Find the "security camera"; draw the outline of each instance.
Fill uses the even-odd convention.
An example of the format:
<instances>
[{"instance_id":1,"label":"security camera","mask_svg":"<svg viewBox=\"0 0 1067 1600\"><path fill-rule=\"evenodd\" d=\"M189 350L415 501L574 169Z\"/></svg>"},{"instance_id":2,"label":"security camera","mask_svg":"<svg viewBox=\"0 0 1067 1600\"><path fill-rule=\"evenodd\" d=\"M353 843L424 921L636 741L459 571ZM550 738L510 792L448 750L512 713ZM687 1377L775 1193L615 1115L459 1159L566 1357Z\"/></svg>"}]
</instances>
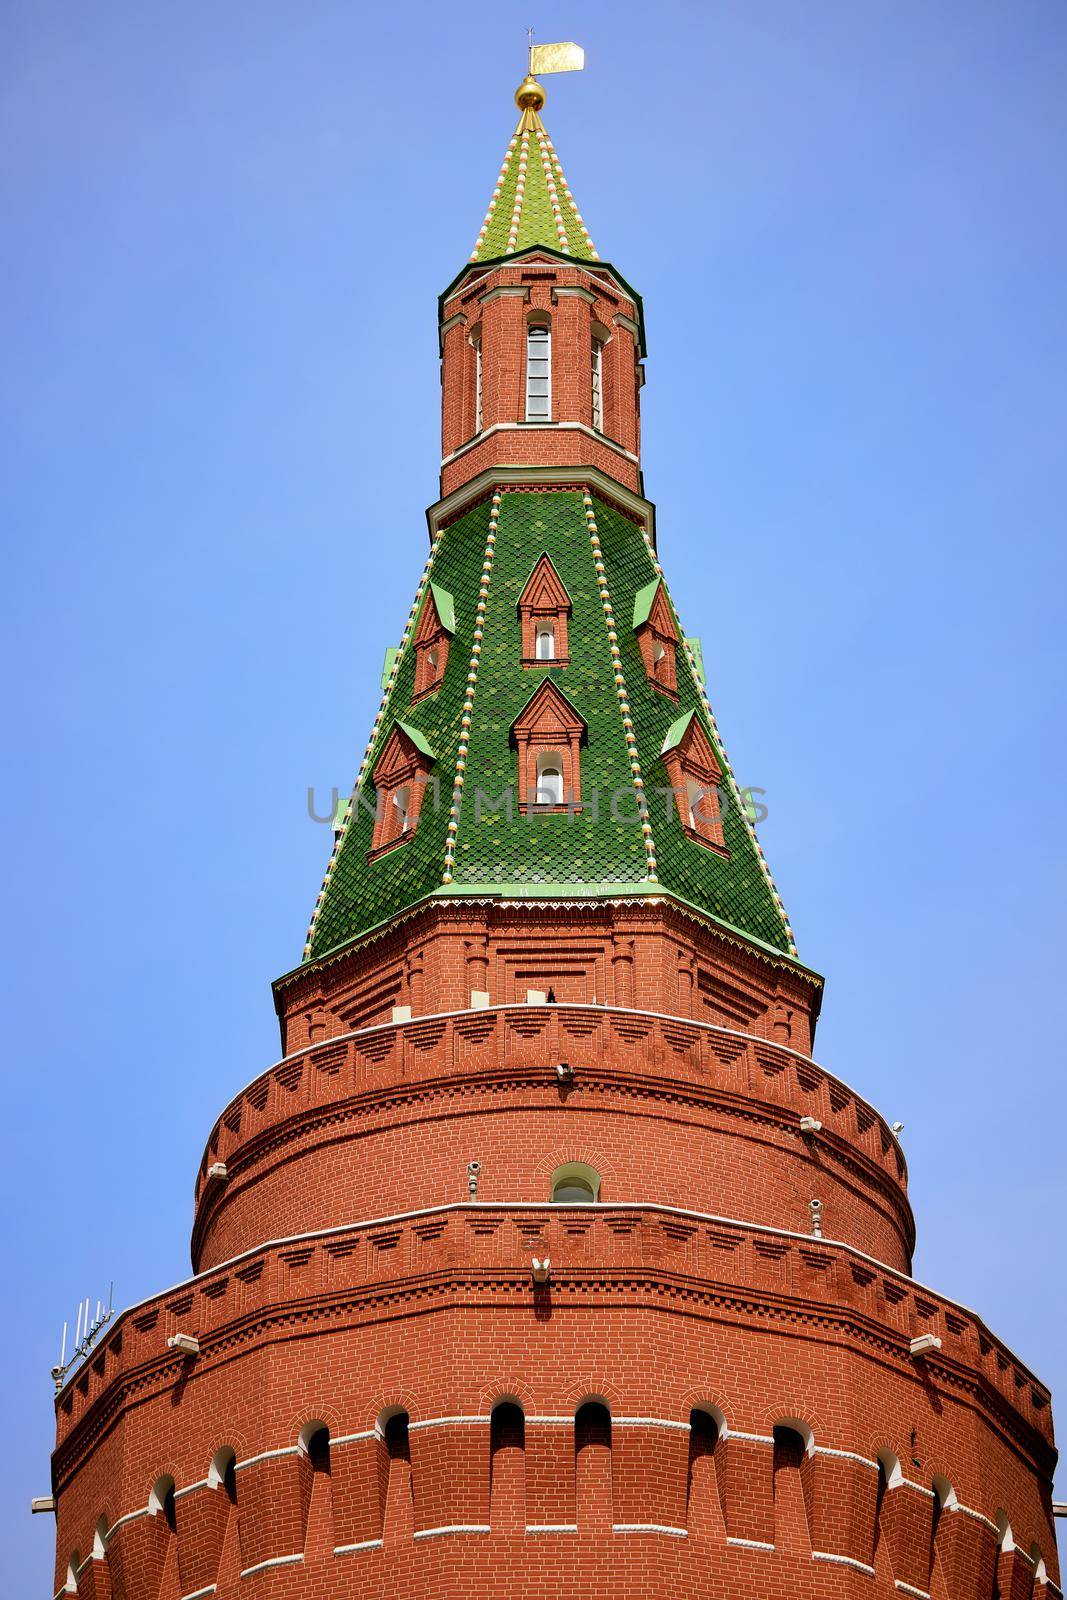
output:
<instances>
[{"instance_id":1,"label":"security camera","mask_svg":"<svg viewBox=\"0 0 1067 1600\"><path fill-rule=\"evenodd\" d=\"M894 1135L898 1135L903 1131L905 1124L899 1120L891 1124L891 1130Z\"/></svg>"},{"instance_id":2,"label":"security camera","mask_svg":"<svg viewBox=\"0 0 1067 1600\"><path fill-rule=\"evenodd\" d=\"M477 1160L473 1160L468 1163L468 1172L474 1174L480 1172L481 1168L481 1163Z\"/></svg>"}]
</instances>

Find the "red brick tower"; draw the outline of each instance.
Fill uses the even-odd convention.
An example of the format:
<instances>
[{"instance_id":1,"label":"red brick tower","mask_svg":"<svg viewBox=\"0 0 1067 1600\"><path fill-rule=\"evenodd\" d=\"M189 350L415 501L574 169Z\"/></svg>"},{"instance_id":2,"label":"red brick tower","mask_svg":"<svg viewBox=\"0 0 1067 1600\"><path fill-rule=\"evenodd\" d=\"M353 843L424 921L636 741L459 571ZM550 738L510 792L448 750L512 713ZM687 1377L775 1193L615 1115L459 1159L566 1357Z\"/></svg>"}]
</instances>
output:
<instances>
[{"instance_id":1,"label":"red brick tower","mask_svg":"<svg viewBox=\"0 0 1067 1600\"><path fill-rule=\"evenodd\" d=\"M428 559L400 645L387 656L381 707L316 907L303 962L275 984L283 1055L223 1110L197 1175L192 1278L122 1315L57 1395L57 1590L99 1600L522 1596L933 1596L934 1600L1059 1595L1049 1492L1054 1453L1048 1392L973 1314L910 1278L913 1227L899 1142L873 1107L811 1058L822 981L801 963L706 699L700 642L684 635L657 561L653 506L643 497L638 416L644 342L641 299L594 251L540 117L544 92L529 78L516 96L522 113L474 253L442 298L443 458Z\"/></svg>"}]
</instances>

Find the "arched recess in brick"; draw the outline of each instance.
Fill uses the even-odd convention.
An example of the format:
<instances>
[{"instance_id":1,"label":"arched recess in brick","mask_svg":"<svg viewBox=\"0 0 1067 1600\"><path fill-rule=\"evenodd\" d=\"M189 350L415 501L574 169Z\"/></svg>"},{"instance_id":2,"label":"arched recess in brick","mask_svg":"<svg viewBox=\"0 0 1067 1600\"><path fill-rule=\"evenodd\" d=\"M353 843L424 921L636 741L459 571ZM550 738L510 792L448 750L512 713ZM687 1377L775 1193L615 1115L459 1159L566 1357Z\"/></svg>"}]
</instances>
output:
<instances>
[{"instance_id":1,"label":"arched recess in brick","mask_svg":"<svg viewBox=\"0 0 1067 1600\"><path fill-rule=\"evenodd\" d=\"M777 1423L773 1429L774 1546L777 1551L811 1554L811 1519L814 1461L814 1441L810 1428L799 1419L791 1418Z\"/></svg>"},{"instance_id":2,"label":"arched recess in brick","mask_svg":"<svg viewBox=\"0 0 1067 1600\"><path fill-rule=\"evenodd\" d=\"M612 1428L610 1411L601 1399L589 1399L576 1412L574 1428L576 1518L579 1533L600 1534L611 1531L613 1519L612 1490Z\"/></svg>"},{"instance_id":3,"label":"arched recess in brick","mask_svg":"<svg viewBox=\"0 0 1067 1600\"><path fill-rule=\"evenodd\" d=\"M501 1399L493 1408L490 1418L490 1524L494 1531L523 1532L526 1524L525 1466L525 1418L523 1410L515 1399Z\"/></svg>"},{"instance_id":4,"label":"arched recess in brick","mask_svg":"<svg viewBox=\"0 0 1067 1600\"><path fill-rule=\"evenodd\" d=\"M304 1519L304 1552L306 1557L325 1556L334 1549L330 1431L325 1421L316 1419L306 1423L299 1433L300 1469L299 1485Z\"/></svg>"},{"instance_id":5,"label":"arched recess in brick","mask_svg":"<svg viewBox=\"0 0 1067 1600\"><path fill-rule=\"evenodd\" d=\"M382 1506L382 1538L385 1546L412 1539L414 1531L414 1488L412 1478L408 1412L396 1409L379 1418L378 1430L381 1436L381 1449L379 1453Z\"/></svg>"},{"instance_id":6,"label":"arched recess in brick","mask_svg":"<svg viewBox=\"0 0 1067 1600\"><path fill-rule=\"evenodd\" d=\"M726 1432L725 1418L718 1408L704 1404L695 1406L690 1410L688 1461L686 1497L686 1525L691 1533L725 1539L726 1530L716 1456L720 1443Z\"/></svg>"}]
</instances>

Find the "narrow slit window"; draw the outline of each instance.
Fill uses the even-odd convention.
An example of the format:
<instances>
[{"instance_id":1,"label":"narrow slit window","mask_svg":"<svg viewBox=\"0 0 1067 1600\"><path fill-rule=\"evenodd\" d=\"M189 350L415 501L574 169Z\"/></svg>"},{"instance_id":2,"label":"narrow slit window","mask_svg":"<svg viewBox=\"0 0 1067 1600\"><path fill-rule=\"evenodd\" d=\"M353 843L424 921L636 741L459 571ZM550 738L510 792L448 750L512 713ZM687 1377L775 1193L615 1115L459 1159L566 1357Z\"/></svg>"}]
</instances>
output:
<instances>
[{"instance_id":1,"label":"narrow slit window","mask_svg":"<svg viewBox=\"0 0 1067 1600\"><path fill-rule=\"evenodd\" d=\"M526 421L548 421L551 415L550 399L551 365L551 333L549 327L541 324L528 326L527 340Z\"/></svg>"},{"instance_id":2,"label":"narrow slit window","mask_svg":"<svg viewBox=\"0 0 1067 1600\"><path fill-rule=\"evenodd\" d=\"M592 409L592 426L597 431L603 431L603 341L594 337L591 344L591 387Z\"/></svg>"},{"instance_id":3,"label":"narrow slit window","mask_svg":"<svg viewBox=\"0 0 1067 1600\"><path fill-rule=\"evenodd\" d=\"M547 661L555 659L555 629L553 624L549 623L538 624L536 631L536 653L537 659Z\"/></svg>"},{"instance_id":4,"label":"narrow slit window","mask_svg":"<svg viewBox=\"0 0 1067 1600\"><path fill-rule=\"evenodd\" d=\"M477 434L482 431L483 423L483 366L482 347L480 338L475 341L475 418L474 430Z\"/></svg>"}]
</instances>

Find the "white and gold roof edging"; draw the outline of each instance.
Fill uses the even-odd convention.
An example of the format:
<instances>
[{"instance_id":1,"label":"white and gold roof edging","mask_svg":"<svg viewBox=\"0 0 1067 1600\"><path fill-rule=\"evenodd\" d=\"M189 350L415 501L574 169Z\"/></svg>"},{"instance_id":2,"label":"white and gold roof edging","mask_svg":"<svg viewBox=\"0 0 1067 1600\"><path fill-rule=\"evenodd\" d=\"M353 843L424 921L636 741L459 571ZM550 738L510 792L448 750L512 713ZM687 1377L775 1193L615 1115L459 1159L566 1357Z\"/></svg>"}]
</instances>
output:
<instances>
[{"instance_id":1,"label":"white and gold roof edging","mask_svg":"<svg viewBox=\"0 0 1067 1600\"><path fill-rule=\"evenodd\" d=\"M519 159L515 198L506 249L506 253L512 253L516 246L518 233L525 196L526 175L528 166L529 132L523 130L519 150Z\"/></svg>"},{"instance_id":2,"label":"white and gold roof edging","mask_svg":"<svg viewBox=\"0 0 1067 1600\"><path fill-rule=\"evenodd\" d=\"M539 135L543 161L546 152L560 187L593 259L599 260L599 255L578 209L577 204L566 180L562 165L554 146L546 131ZM556 200L556 184L547 161L545 167L550 196L559 231L561 213ZM565 243L562 248L568 249Z\"/></svg>"},{"instance_id":3,"label":"white and gold roof edging","mask_svg":"<svg viewBox=\"0 0 1067 1600\"><path fill-rule=\"evenodd\" d=\"M704 709L711 725L739 813L754 845L761 870L783 922L789 942L790 953L795 956L797 952L794 934L783 902L772 875L747 807L744 802L712 709L705 685L698 670L694 656L679 621L679 630L682 635L684 651ZM642 525L642 533L654 572L663 582L669 601L677 617L677 609L669 592L664 574L646 528Z\"/></svg>"},{"instance_id":4,"label":"white and gold roof edging","mask_svg":"<svg viewBox=\"0 0 1067 1600\"><path fill-rule=\"evenodd\" d=\"M476 261L492 220L518 141L518 133L516 133L509 143L485 218L470 257L470 261Z\"/></svg>"},{"instance_id":5,"label":"white and gold roof edging","mask_svg":"<svg viewBox=\"0 0 1067 1600\"><path fill-rule=\"evenodd\" d=\"M642 775L624 676L613 609L607 583L592 498L586 487L583 491L583 506L593 552L594 566L606 624L616 691L618 696L632 779L642 820L641 825L646 855L646 870L648 882L657 882L657 864L651 824L649 820L644 781Z\"/></svg>"},{"instance_id":6,"label":"white and gold roof edging","mask_svg":"<svg viewBox=\"0 0 1067 1600\"><path fill-rule=\"evenodd\" d=\"M457 750L456 769L449 814L442 885L453 883L456 841L469 744L473 706L479 668L485 617L498 525L501 494L498 489L493 494L477 604L471 656L461 719L460 737Z\"/></svg>"},{"instance_id":7,"label":"white and gold roof edging","mask_svg":"<svg viewBox=\"0 0 1067 1600\"><path fill-rule=\"evenodd\" d=\"M311 946L318 918L324 903L330 878L346 836L355 807L356 796L362 784L399 669L401 665L418 616L436 552L441 541L442 532L439 528L433 539L417 590L384 691L356 779L339 830L335 835L333 847L309 925L302 959L307 960L311 953Z\"/></svg>"}]
</instances>

